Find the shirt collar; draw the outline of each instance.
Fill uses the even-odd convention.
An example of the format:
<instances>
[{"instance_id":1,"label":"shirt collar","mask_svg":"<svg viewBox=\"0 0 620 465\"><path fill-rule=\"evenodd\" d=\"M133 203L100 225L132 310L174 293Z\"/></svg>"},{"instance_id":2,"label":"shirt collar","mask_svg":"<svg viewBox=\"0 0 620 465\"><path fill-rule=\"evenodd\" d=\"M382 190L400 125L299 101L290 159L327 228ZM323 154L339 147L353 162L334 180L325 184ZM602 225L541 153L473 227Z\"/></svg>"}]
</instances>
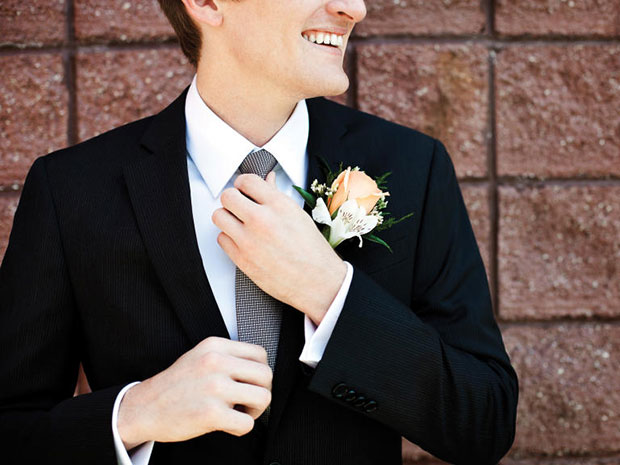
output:
<instances>
[{"instance_id":1,"label":"shirt collar","mask_svg":"<svg viewBox=\"0 0 620 465\"><path fill-rule=\"evenodd\" d=\"M305 100L300 101L283 127L262 147L257 147L222 120L207 106L200 96L196 84L195 75L187 94L185 105L186 127L186 144L187 150L214 198L218 197L247 154L261 148L271 152L294 185L305 186L305 159L309 130L309 118Z\"/></svg>"}]
</instances>

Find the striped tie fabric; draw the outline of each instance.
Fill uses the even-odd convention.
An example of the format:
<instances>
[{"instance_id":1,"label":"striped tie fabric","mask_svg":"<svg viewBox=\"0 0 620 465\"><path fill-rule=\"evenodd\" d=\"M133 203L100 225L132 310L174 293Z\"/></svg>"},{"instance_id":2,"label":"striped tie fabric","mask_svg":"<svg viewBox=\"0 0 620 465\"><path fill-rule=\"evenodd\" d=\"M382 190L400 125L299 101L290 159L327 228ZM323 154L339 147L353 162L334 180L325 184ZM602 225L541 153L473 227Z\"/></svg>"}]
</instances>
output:
<instances>
[{"instance_id":1,"label":"striped tie fabric","mask_svg":"<svg viewBox=\"0 0 620 465\"><path fill-rule=\"evenodd\" d=\"M240 270L236 267L235 278L235 289L236 315L239 341L260 345L266 349L268 356L268 364L274 370L275 366L282 315L284 304L263 291L249 278ZM265 150L259 150L248 154L241 164L239 169L242 174L253 173L264 179L269 172L273 169L277 162L271 153ZM259 419L267 425L270 408L268 407Z\"/></svg>"}]
</instances>

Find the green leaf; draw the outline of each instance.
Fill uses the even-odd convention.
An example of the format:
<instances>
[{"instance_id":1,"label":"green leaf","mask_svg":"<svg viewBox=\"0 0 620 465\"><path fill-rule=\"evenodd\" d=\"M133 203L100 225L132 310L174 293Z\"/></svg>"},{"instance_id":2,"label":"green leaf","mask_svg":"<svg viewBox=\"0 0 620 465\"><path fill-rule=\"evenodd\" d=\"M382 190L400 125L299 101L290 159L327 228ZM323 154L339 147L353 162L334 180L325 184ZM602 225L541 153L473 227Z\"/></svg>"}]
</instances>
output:
<instances>
[{"instance_id":1,"label":"green leaf","mask_svg":"<svg viewBox=\"0 0 620 465\"><path fill-rule=\"evenodd\" d=\"M332 175L331 167L330 167L329 163L326 158L321 155L317 155L318 158L321 164L320 168L323 173L324 178L326 179L326 183L329 187L330 185L329 180Z\"/></svg>"},{"instance_id":2,"label":"green leaf","mask_svg":"<svg viewBox=\"0 0 620 465\"><path fill-rule=\"evenodd\" d=\"M293 188L301 195L304 200L309 206L310 208L314 209L316 205L316 197L299 186L293 185Z\"/></svg>"},{"instance_id":3,"label":"green leaf","mask_svg":"<svg viewBox=\"0 0 620 465\"><path fill-rule=\"evenodd\" d=\"M326 225L322 228L322 230L321 231L324 237L327 241L329 241L330 231L330 227Z\"/></svg>"},{"instance_id":4,"label":"green leaf","mask_svg":"<svg viewBox=\"0 0 620 465\"><path fill-rule=\"evenodd\" d=\"M387 177L391 175L391 172L387 172L382 175L375 178L375 182L376 182L379 189L383 190L387 188L387 186L386 182Z\"/></svg>"},{"instance_id":5,"label":"green leaf","mask_svg":"<svg viewBox=\"0 0 620 465\"><path fill-rule=\"evenodd\" d=\"M393 253L393 252L390 246L383 240L377 236L374 235L369 233L363 236L365 238L372 242L374 242L384 246L391 252L389 253Z\"/></svg>"},{"instance_id":6,"label":"green leaf","mask_svg":"<svg viewBox=\"0 0 620 465\"><path fill-rule=\"evenodd\" d=\"M391 214L388 212L383 212L384 220L382 224L376 226L374 230L378 231L382 231L388 229L406 219L412 216L413 216L414 213L412 212L398 219L390 218L392 217L388 218L386 217Z\"/></svg>"}]
</instances>

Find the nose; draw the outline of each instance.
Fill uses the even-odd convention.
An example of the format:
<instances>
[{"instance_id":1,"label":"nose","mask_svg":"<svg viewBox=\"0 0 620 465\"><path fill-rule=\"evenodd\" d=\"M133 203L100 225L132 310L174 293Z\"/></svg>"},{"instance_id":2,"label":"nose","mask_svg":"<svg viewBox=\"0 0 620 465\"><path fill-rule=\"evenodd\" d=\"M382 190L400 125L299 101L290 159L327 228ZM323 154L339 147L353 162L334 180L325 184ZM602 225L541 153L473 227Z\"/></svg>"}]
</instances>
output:
<instances>
[{"instance_id":1,"label":"nose","mask_svg":"<svg viewBox=\"0 0 620 465\"><path fill-rule=\"evenodd\" d=\"M364 0L333 0L328 3L327 8L329 13L340 17L345 16L355 23L362 21L366 15L367 11Z\"/></svg>"}]
</instances>

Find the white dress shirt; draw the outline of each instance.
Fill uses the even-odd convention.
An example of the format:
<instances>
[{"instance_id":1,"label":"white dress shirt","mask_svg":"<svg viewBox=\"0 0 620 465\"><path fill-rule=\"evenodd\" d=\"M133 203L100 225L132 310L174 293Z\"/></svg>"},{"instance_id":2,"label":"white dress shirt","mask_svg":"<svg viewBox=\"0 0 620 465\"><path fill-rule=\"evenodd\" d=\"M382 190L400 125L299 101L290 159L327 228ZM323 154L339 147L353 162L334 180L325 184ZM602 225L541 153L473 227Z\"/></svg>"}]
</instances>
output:
<instances>
[{"instance_id":1,"label":"white dress shirt","mask_svg":"<svg viewBox=\"0 0 620 465\"><path fill-rule=\"evenodd\" d=\"M309 119L305 100L300 101L283 127L262 147L257 147L222 120L206 105L198 93L195 75L187 95L185 107L187 160L192 208L196 236L204 268L215 299L232 340L238 340L235 301L235 264L220 247L216 239L220 231L211 220L212 212L221 207L220 196L224 189L232 186L239 173L238 168L248 153L262 148L270 152L278 162L274 168L278 189L293 198L303 208L303 199L292 186L297 185L305 188L308 165L307 145L309 130ZM299 357L300 361L315 368L322 356L341 311L351 283L353 267L346 261L347 273L339 291L318 327L306 315L304 319L305 344ZM112 427L117 458L121 465L147 465L155 442L147 442L132 450L131 457L125 449L117 429L118 410L125 392L138 382L127 385L118 395L113 408Z\"/></svg>"}]
</instances>

